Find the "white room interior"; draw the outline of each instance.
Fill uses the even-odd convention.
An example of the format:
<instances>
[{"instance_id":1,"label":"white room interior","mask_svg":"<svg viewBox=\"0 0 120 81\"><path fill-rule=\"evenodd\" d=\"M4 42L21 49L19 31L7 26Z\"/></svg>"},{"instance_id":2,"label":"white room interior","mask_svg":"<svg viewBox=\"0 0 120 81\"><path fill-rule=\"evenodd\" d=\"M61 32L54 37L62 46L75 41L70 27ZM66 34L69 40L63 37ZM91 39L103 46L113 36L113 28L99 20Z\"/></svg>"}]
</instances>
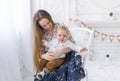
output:
<instances>
[{"instance_id":1,"label":"white room interior","mask_svg":"<svg viewBox=\"0 0 120 81\"><path fill-rule=\"evenodd\" d=\"M86 63L85 68L87 68L88 74L88 81L119 81L120 79L120 48L120 0L106 0L102 1L98 0L17 0L19 1L15 0L8 1L10 0L3 0L5 1L0 1L0 10L4 10L0 13L0 44L0 60L1 58L0 64L1 68L0 69L0 81L7 81L5 80L14 81L33 81L33 76L34 72L32 60L32 18L35 12L39 9L44 9L48 11L56 22L63 23L69 27L69 28L80 27L81 25L80 21L82 21L87 24L87 28L93 28L95 29L94 34L94 38L92 48L90 52L90 59L88 59ZM11 70L7 67L10 66ZM109 58L107 58L107 55L109 55ZM5 76L6 74L6 78L4 78Z\"/></svg>"},{"instance_id":2,"label":"white room interior","mask_svg":"<svg viewBox=\"0 0 120 81\"><path fill-rule=\"evenodd\" d=\"M64 23L69 27L80 27L80 21L81 21L85 22L88 26L88 28L94 28L95 30L95 35L93 43L93 48L91 51L90 56L91 56L86 65L86 67L88 70L88 81L118 81L120 80L119 76L120 71L119 67L120 65L119 61L120 61L120 22L120 1L118 0L106 0L102 1L98 0L60 0L54 1L56 0L51 0L50 2L47 0L40 0L37 2L39 6L36 6L36 10L38 8L47 10L48 11L51 13L55 21L58 22ZM109 54L109 58L105 57Z\"/></svg>"}]
</instances>

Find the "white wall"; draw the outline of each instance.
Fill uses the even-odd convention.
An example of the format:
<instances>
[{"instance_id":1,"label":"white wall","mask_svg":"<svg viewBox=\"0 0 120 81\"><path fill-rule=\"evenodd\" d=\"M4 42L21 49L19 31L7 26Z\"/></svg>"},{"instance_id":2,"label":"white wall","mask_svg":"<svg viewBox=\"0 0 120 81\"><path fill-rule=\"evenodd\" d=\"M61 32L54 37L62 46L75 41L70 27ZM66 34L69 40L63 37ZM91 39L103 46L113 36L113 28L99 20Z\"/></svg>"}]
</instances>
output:
<instances>
[{"instance_id":1,"label":"white wall","mask_svg":"<svg viewBox=\"0 0 120 81\"><path fill-rule=\"evenodd\" d=\"M45 0L35 0L37 1L33 0L32 1L32 6L33 4L32 10L33 14L39 9L44 9L48 11L51 15L54 21L57 22L68 24L68 23L69 17L68 19L69 15L69 9L68 11L69 4L69 0L49 0L51 1Z\"/></svg>"}]
</instances>

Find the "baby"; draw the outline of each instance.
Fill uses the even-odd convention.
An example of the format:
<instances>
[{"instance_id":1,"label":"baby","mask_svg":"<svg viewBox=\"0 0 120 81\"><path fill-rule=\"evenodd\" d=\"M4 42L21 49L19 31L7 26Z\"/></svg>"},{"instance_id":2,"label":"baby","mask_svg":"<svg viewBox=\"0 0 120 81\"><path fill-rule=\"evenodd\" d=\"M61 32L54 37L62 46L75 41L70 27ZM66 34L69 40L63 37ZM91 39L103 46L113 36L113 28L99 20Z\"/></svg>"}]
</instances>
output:
<instances>
[{"instance_id":1,"label":"baby","mask_svg":"<svg viewBox=\"0 0 120 81\"><path fill-rule=\"evenodd\" d=\"M56 38L55 38L48 42L44 40L43 41L44 45L49 48L48 52L51 52L58 49L67 48L67 47L71 49L72 50L76 51L77 52L82 52L87 51L87 48L82 48L69 40L69 34L70 36L69 32L70 33L67 27L63 26L62 26L58 28L56 32ZM38 73L37 74L37 75L40 80L44 77L45 73L50 73L54 68L58 67L64 62L66 54L62 54L54 60L52 61L45 61L45 59L41 59L40 64L41 66L39 67L43 67L43 71L42 71Z\"/></svg>"}]
</instances>

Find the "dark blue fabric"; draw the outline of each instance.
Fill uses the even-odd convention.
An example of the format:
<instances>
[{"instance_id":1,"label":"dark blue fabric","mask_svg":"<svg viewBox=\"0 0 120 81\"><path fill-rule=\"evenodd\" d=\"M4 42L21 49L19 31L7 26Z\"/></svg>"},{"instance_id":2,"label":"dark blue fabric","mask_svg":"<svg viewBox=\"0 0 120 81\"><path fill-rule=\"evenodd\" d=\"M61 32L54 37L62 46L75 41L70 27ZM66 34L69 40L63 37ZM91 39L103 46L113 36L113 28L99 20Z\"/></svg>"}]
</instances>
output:
<instances>
[{"instance_id":1,"label":"dark blue fabric","mask_svg":"<svg viewBox=\"0 0 120 81\"><path fill-rule=\"evenodd\" d=\"M59 67L53 70L50 74L46 74L44 78L41 80L39 80L35 78L34 81L79 81L83 78L85 77L85 73L83 68L81 66L82 62L81 61L81 56L79 55L75 56L75 51L70 51L72 52L68 52L70 53L66 55L65 62Z\"/></svg>"}]
</instances>

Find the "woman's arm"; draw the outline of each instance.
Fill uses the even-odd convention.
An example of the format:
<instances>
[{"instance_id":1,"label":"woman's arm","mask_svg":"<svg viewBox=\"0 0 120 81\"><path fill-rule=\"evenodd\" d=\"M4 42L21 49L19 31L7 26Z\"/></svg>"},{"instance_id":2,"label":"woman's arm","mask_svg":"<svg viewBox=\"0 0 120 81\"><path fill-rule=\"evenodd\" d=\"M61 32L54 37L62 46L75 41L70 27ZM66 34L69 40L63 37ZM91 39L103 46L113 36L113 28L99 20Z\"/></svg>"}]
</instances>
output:
<instances>
[{"instance_id":1,"label":"woman's arm","mask_svg":"<svg viewBox=\"0 0 120 81\"><path fill-rule=\"evenodd\" d=\"M52 52L48 52L44 54L41 55L41 58L45 59L50 61L55 59L62 54L70 52L72 50L69 48L61 48L63 49L56 50Z\"/></svg>"},{"instance_id":2,"label":"woman's arm","mask_svg":"<svg viewBox=\"0 0 120 81\"><path fill-rule=\"evenodd\" d=\"M54 57L55 58L59 57L61 54L65 54L71 51L71 49L69 48L61 48L63 49L56 50L48 54Z\"/></svg>"}]
</instances>

